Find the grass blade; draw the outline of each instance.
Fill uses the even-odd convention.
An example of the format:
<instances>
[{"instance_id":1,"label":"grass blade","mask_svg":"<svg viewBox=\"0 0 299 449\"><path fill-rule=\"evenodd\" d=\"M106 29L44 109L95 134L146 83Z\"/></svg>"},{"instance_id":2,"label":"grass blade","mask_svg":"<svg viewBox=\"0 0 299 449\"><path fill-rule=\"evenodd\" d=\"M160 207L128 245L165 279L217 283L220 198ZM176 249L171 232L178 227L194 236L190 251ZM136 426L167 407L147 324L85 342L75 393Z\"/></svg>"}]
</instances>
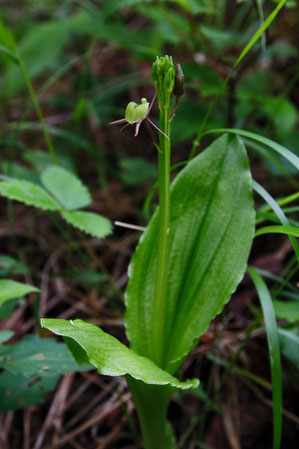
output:
<instances>
[{"instance_id":1,"label":"grass blade","mask_svg":"<svg viewBox=\"0 0 299 449\"><path fill-rule=\"evenodd\" d=\"M291 236L298 237L299 239L299 228L298 228L291 226L277 225L273 225L275 226L266 226L257 230L255 234L255 237L265 234L272 233L276 233L285 234Z\"/></svg>"},{"instance_id":2,"label":"grass blade","mask_svg":"<svg viewBox=\"0 0 299 449\"><path fill-rule=\"evenodd\" d=\"M255 191L264 199L273 210L282 224L282 225L289 226L289 221L284 213L278 204L270 194L259 184L255 181L253 179L252 184L252 186ZM289 236L297 258L299 261L299 247L296 240L293 235L289 234Z\"/></svg>"},{"instance_id":3,"label":"grass blade","mask_svg":"<svg viewBox=\"0 0 299 449\"><path fill-rule=\"evenodd\" d=\"M282 428L282 382L281 369L280 352L278 332L275 314L270 293L264 281L254 268L248 267L248 272L252 279L257 291L261 305L263 313L266 329L270 357L272 384L273 412L273 449L279 449L280 447Z\"/></svg>"},{"instance_id":4,"label":"grass blade","mask_svg":"<svg viewBox=\"0 0 299 449\"><path fill-rule=\"evenodd\" d=\"M299 158L292 152L283 146L263 136L261 136L252 132L247 131L240 129L222 128L220 129L216 129L205 131L202 135L213 133L230 133L239 135L259 142L269 147L276 152L282 156L292 164L292 165L299 170Z\"/></svg>"}]
</instances>

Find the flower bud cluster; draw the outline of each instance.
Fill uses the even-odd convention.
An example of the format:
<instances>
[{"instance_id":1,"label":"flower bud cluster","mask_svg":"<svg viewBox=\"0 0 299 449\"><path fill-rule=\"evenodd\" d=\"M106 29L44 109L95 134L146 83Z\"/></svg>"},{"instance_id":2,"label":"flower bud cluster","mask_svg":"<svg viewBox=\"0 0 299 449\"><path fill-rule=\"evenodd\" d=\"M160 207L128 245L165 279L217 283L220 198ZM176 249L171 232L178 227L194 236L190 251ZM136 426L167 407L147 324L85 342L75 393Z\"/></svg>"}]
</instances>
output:
<instances>
[{"instance_id":1,"label":"flower bud cluster","mask_svg":"<svg viewBox=\"0 0 299 449\"><path fill-rule=\"evenodd\" d=\"M156 89L159 105L161 107L168 108L170 101L170 96L174 86L175 76L175 69L172 58L167 55L163 57L157 57L152 67L152 78Z\"/></svg>"}]
</instances>

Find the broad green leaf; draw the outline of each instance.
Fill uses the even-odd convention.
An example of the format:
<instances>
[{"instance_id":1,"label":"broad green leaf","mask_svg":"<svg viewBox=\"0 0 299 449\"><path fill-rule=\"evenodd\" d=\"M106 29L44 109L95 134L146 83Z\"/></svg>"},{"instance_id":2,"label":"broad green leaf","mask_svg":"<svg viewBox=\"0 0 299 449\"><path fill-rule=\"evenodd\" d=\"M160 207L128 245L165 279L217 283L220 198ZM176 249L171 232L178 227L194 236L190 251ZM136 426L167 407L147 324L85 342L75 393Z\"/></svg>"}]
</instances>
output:
<instances>
[{"instance_id":1,"label":"broad green leaf","mask_svg":"<svg viewBox=\"0 0 299 449\"><path fill-rule=\"evenodd\" d=\"M4 413L10 410L14 410L21 409L36 405L43 401L47 393L55 388L59 378L59 376L45 377L36 376L31 379L21 374L15 375L8 371L5 371L0 374L0 395L1 399L0 404L0 413Z\"/></svg>"},{"instance_id":2,"label":"broad green leaf","mask_svg":"<svg viewBox=\"0 0 299 449\"><path fill-rule=\"evenodd\" d=\"M73 372L85 370L89 370L91 366L79 366L74 360L65 344L59 343L54 338L40 338L34 335L27 335L15 344L11 345L0 345L0 367L7 370L16 375L21 374L28 377L37 376L54 376L69 372Z\"/></svg>"},{"instance_id":3,"label":"broad green leaf","mask_svg":"<svg viewBox=\"0 0 299 449\"><path fill-rule=\"evenodd\" d=\"M61 206L41 187L28 181L16 179L9 179L0 183L0 194L10 199L19 201L31 206L32 206L46 210L60 210Z\"/></svg>"},{"instance_id":4,"label":"broad green leaf","mask_svg":"<svg viewBox=\"0 0 299 449\"><path fill-rule=\"evenodd\" d=\"M81 211L61 211L62 217L70 224L91 235L100 238L106 237L108 235L112 232L112 225L110 221L106 218L100 215L91 212Z\"/></svg>"},{"instance_id":5,"label":"broad green leaf","mask_svg":"<svg viewBox=\"0 0 299 449\"><path fill-rule=\"evenodd\" d=\"M41 177L42 183L46 188L62 206L65 209L76 209L85 207L89 205L91 201L91 198L87 188L83 184L80 179L73 174L61 167L55 166L51 166L42 172Z\"/></svg>"},{"instance_id":6,"label":"broad green leaf","mask_svg":"<svg viewBox=\"0 0 299 449\"><path fill-rule=\"evenodd\" d=\"M171 186L171 205L168 279L164 323L164 333L161 339L164 356L164 368L170 372L175 372L181 362L194 346L207 328L211 320L220 312L243 277L253 237L255 216L252 197L250 172L246 152L241 139L226 135L217 140L205 151L190 162L177 177ZM152 352L153 304L157 259L157 243L159 211L158 209L141 238L129 268L129 282L126 293L126 302L127 306L126 321L127 332L132 348L139 354L151 358L155 357Z\"/></svg>"},{"instance_id":7,"label":"broad green leaf","mask_svg":"<svg viewBox=\"0 0 299 449\"><path fill-rule=\"evenodd\" d=\"M35 287L10 280L0 280L0 305L6 301L10 299L19 297L27 294L31 292L38 292L39 290Z\"/></svg>"},{"instance_id":8,"label":"broad green leaf","mask_svg":"<svg viewBox=\"0 0 299 449\"><path fill-rule=\"evenodd\" d=\"M276 300L272 302L274 303L273 304L276 316L279 318L287 320L293 323L297 321L299 322L299 301L289 301L285 302L285 301Z\"/></svg>"},{"instance_id":9,"label":"broad green leaf","mask_svg":"<svg viewBox=\"0 0 299 449\"><path fill-rule=\"evenodd\" d=\"M128 374L135 379L140 380L148 384L163 385L170 385L177 388L186 389L197 386L198 381L195 379L191 381L181 382L166 372L157 367L152 361L144 357L139 356L132 350L128 348L112 336L106 333L96 326L77 319L72 322L60 319L41 319L41 326L50 330L56 334L73 340L71 350L79 363L88 359L90 363L96 367L101 374L113 376L122 376Z\"/></svg>"}]
</instances>

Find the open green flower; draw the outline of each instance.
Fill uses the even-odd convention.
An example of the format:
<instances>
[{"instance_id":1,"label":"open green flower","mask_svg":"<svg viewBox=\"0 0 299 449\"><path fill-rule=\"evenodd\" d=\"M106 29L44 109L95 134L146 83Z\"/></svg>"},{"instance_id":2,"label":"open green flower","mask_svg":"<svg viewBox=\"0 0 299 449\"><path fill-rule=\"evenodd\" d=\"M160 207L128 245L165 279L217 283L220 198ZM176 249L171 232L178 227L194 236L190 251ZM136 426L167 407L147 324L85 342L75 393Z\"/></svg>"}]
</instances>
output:
<instances>
[{"instance_id":1,"label":"open green flower","mask_svg":"<svg viewBox=\"0 0 299 449\"><path fill-rule=\"evenodd\" d=\"M150 104L149 103L146 98L142 98L140 105L135 102L131 102L127 105L125 113L125 118L108 123L110 125L126 123L121 129L121 132L125 128L130 125L136 124L135 128L135 132L134 136L137 137L141 123L146 120L155 128L161 133L168 139L170 138L153 123L149 117L149 114L156 98L156 94L155 94Z\"/></svg>"}]
</instances>

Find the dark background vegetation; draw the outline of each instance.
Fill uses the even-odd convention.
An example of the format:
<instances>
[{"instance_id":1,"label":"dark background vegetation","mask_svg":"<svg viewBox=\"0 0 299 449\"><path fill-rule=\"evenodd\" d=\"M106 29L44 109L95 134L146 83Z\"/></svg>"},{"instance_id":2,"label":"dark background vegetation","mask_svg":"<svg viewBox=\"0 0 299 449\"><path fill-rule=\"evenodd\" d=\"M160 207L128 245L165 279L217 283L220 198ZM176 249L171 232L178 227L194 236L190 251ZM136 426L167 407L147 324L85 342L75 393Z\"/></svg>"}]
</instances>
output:
<instances>
[{"instance_id":1,"label":"dark background vegetation","mask_svg":"<svg viewBox=\"0 0 299 449\"><path fill-rule=\"evenodd\" d=\"M185 77L185 93L172 124L173 164L187 159L195 136L211 102L238 56L262 21L276 6L275 1L191 0L164 1L70 0L1 0L0 5L1 22L13 33L41 106L47 127L52 139L59 164L77 174L91 190L93 202L89 209L114 220L145 226L155 206L156 196L150 206L143 207L149 189L157 178L156 151L144 127L134 139L132 126L120 133L118 127L108 127L106 123L123 117L127 102L153 97L154 89L150 78L151 64L157 55L169 54L182 65ZM32 294L21 302L9 318L2 315L1 330L15 330L15 341L27 334L40 333L38 317L81 318L91 321L126 342L123 324L123 294L127 279L127 267L139 236L137 232L117 227L111 237L101 241L76 231L53 215L1 198L0 223L0 253L14 258L12 264L2 264L1 274L42 288L40 298ZM173 397L169 417L179 438L179 448L234 449L270 449L272 445L272 414L269 354L260 306L250 279L246 275L240 287L221 315L215 319L182 369L181 377L199 377L202 389ZM20 403L0 416L0 449L76 448L102 449L142 447L134 409L123 379L107 378L90 371L67 374L60 379L55 390L47 394L40 405L23 409ZM288 1L270 28L243 61L219 99L206 128L234 127L252 131L271 138L299 155L298 105L299 97L298 27L299 17L297 1ZM29 95L18 67L1 54L0 122L1 172L32 181L49 161L46 144ZM270 235L255 239L249 263L264 270L267 282L276 298L290 285L297 285L291 245L286 236ZM289 195L298 189L293 168L282 160L274 163L265 148L245 140L254 178L276 198ZM284 406L282 449L296 449L299 442L298 373L293 359L282 357ZM210 135L202 139L199 150L203 150L215 137ZM157 111L154 106L150 117L157 118ZM256 197L257 209L264 203ZM289 324L279 316L279 323ZM295 220L294 210L289 216Z\"/></svg>"}]
</instances>

